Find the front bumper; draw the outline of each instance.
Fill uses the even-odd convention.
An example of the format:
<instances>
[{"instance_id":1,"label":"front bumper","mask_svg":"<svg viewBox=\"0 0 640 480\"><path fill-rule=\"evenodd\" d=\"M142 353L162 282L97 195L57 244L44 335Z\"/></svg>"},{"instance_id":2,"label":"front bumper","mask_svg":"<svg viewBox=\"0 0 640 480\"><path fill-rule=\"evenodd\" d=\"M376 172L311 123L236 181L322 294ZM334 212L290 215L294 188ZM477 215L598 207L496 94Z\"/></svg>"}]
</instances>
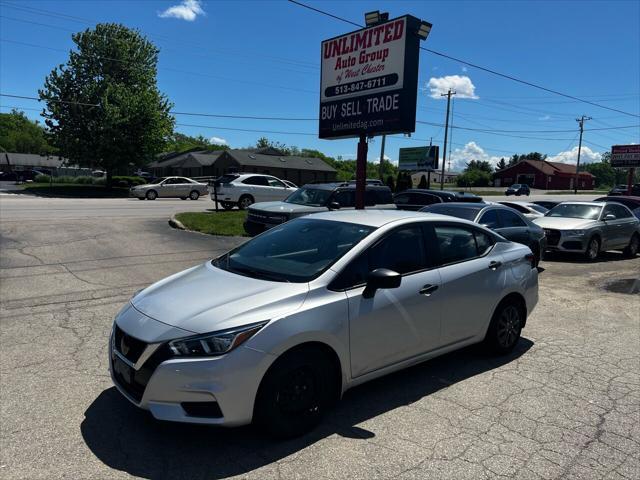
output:
<instances>
[{"instance_id":1,"label":"front bumper","mask_svg":"<svg viewBox=\"0 0 640 480\"><path fill-rule=\"evenodd\" d=\"M123 354L116 348L113 333L109 345L109 369L113 383L123 396L136 406L149 411L156 419L169 421L227 426L236 426L248 424L252 421L254 402L260 382L274 358L273 356L253 349L241 346L227 354L215 357L185 358L163 358L162 350L166 348L166 344L150 344L155 352L141 365L123 367ZM135 380L136 384L126 383L122 373L126 368ZM195 411L191 409L193 405L207 408Z\"/></svg>"},{"instance_id":2,"label":"front bumper","mask_svg":"<svg viewBox=\"0 0 640 480\"><path fill-rule=\"evenodd\" d=\"M588 241L588 237L586 234L578 235L573 234L569 235L564 231L552 229L544 229L546 237L546 251L556 251L572 253L582 253L586 251Z\"/></svg>"}]
</instances>

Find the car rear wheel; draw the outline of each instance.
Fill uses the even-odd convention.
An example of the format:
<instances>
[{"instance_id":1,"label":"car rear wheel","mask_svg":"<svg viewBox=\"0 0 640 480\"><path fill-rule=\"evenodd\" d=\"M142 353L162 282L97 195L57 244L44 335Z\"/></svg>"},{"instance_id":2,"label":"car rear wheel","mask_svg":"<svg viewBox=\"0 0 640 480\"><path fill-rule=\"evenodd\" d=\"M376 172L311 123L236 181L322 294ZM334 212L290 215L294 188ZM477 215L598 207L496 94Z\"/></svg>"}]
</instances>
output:
<instances>
[{"instance_id":1,"label":"car rear wheel","mask_svg":"<svg viewBox=\"0 0 640 480\"><path fill-rule=\"evenodd\" d=\"M238 202L238 208L241 210L245 210L251 205L255 202L252 196L248 195L244 195L242 196L241 196Z\"/></svg>"},{"instance_id":2,"label":"car rear wheel","mask_svg":"<svg viewBox=\"0 0 640 480\"><path fill-rule=\"evenodd\" d=\"M156 191L154 190L149 190L146 194L146 198L149 200L155 200L157 197L158 196Z\"/></svg>"},{"instance_id":3,"label":"car rear wheel","mask_svg":"<svg viewBox=\"0 0 640 480\"><path fill-rule=\"evenodd\" d=\"M585 255L588 260L592 261L596 260L600 253L600 241L598 237L594 236L589 241L586 248Z\"/></svg>"},{"instance_id":4,"label":"car rear wheel","mask_svg":"<svg viewBox=\"0 0 640 480\"><path fill-rule=\"evenodd\" d=\"M523 324L525 319L523 309L516 301L507 300L499 304L493 316L485 338L485 344L494 352L500 354L505 354L511 352L519 340Z\"/></svg>"},{"instance_id":5,"label":"car rear wheel","mask_svg":"<svg viewBox=\"0 0 640 480\"><path fill-rule=\"evenodd\" d=\"M200 195L198 191L194 190L190 192L189 197L192 200L198 200L198 199Z\"/></svg>"},{"instance_id":6,"label":"car rear wheel","mask_svg":"<svg viewBox=\"0 0 640 480\"><path fill-rule=\"evenodd\" d=\"M292 438L303 434L314 428L321 420L330 403L331 393L330 369L324 354L316 349L294 351L283 355L270 368L261 383L257 397L254 418L257 424L272 436L280 438Z\"/></svg>"},{"instance_id":7,"label":"car rear wheel","mask_svg":"<svg viewBox=\"0 0 640 480\"><path fill-rule=\"evenodd\" d=\"M623 250L623 254L627 257L631 258L635 257L640 249L640 236L636 232L631 238L628 246Z\"/></svg>"}]
</instances>

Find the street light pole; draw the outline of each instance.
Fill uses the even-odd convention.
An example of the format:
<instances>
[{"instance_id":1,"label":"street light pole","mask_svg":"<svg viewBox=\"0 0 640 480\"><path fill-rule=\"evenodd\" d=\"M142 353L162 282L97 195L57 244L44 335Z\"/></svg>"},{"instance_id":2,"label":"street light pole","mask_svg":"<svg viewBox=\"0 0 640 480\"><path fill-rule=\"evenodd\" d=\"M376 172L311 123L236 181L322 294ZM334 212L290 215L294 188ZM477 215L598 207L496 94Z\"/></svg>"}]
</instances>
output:
<instances>
[{"instance_id":1,"label":"street light pole","mask_svg":"<svg viewBox=\"0 0 640 480\"><path fill-rule=\"evenodd\" d=\"M380 171L379 173L381 181L384 183L384 157L385 149L386 135L383 134L382 137L381 145L380 162Z\"/></svg>"},{"instance_id":2,"label":"street light pole","mask_svg":"<svg viewBox=\"0 0 640 480\"><path fill-rule=\"evenodd\" d=\"M591 118L584 115L582 117L575 120L579 123L580 132L579 141L578 157L577 158L576 171L574 183L574 194L577 194L579 178L579 170L581 153L582 137L583 137L584 123L587 120L591 120Z\"/></svg>"},{"instance_id":3,"label":"street light pole","mask_svg":"<svg viewBox=\"0 0 640 480\"><path fill-rule=\"evenodd\" d=\"M447 96L447 106L445 128L445 132L443 153L441 174L440 189L443 190L444 188L445 166L446 162L447 146L448 133L449 117L451 98L451 96L457 93L450 88L446 94L441 94L441 96Z\"/></svg>"}]
</instances>

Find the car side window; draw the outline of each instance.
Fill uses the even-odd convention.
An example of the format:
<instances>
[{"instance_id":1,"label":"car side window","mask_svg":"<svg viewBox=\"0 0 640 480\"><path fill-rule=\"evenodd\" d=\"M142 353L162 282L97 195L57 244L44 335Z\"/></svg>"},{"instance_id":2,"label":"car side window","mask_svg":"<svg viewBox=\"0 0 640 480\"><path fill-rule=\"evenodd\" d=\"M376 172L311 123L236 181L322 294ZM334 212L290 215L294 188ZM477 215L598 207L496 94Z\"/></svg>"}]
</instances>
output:
<instances>
[{"instance_id":1,"label":"car side window","mask_svg":"<svg viewBox=\"0 0 640 480\"><path fill-rule=\"evenodd\" d=\"M434 195L423 193L412 193L411 196L411 203L418 205L430 205L436 203L440 203L440 199Z\"/></svg>"},{"instance_id":2,"label":"car side window","mask_svg":"<svg viewBox=\"0 0 640 480\"><path fill-rule=\"evenodd\" d=\"M355 190L339 190L333 195L333 199L330 201L334 201L340 204L341 208L347 208L355 206Z\"/></svg>"},{"instance_id":3,"label":"car side window","mask_svg":"<svg viewBox=\"0 0 640 480\"><path fill-rule=\"evenodd\" d=\"M617 219L630 218L632 215L627 211L628 210L621 205L617 205L613 204L615 205L611 205L612 210Z\"/></svg>"},{"instance_id":4,"label":"car side window","mask_svg":"<svg viewBox=\"0 0 640 480\"><path fill-rule=\"evenodd\" d=\"M440 265L446 265L476 258L484 254L490 249L493 244L493 239L488 235L483 232L463 227L450 225L435 225L434 230L440 254Z\"/></svg>"},{"instance_id":5,"label":"car side window","mask_svg":"<svg viewBox=\"0 0 640 480\"><path fill-rule=\"evenodd\" d=\"M482 225L484 225L488 228L493 229L499 228L499 222L497 212L494 208L485 212L480 218L478 222Z\"/></svg>"},{"instance_id":6,"label":"car side window","mask_svg":"<svg viewBox=\"0 0 640 480\"><path fill-rule=\"evenodd\" d=\"M526 223L522 219L522 218L515 213L507 210L500 210L499 213L502 228L521 227L526 226Z\"/></svg>"},{"instance_id":7,"label":"car side window","mask_svg":"<svg viewBox=\"0 0 640 480\"><path fill-rule=\"evenodd\" d=\"M607 205L603 210L601 219L605 219L607 215L614 215L617 219L618 217L613 209L613 205Z\"/></svg>"},{"instance_id":8,"label":"car side window","mask_svg":"<svg viewBox=\"0 0 640 480\"><path fill-rule=\"evenodd\" d=\"M162 184L165 185L172 185L177 183L175 178L169 178Z\"/></svg>"},{"instance_id":9,"label":"car side window","mask_svg":"<svg viewBox=\"0 0 640 480\"><path fill-rule=\"evenodd\" d=\"M284 188L285 186L281 181L275 178L271 177L269 178L267 178L267 183L268 181L269 186L273 187Z\"/></svg>"},{"instance_id":10,"label":"car side window","mask_svg":"<svg viewBox=\"0 0 640 480\"><path fill-rule=\"evenodd\" d=\"M410 198L409 194L397 194L394 199L394 203L398 204L399 205L404 205L409 204Z\"/></svg>"},{"instance_id":11,"label":"car side window","mask_svg":"<svg viewBox=\"0 0 640 480\"><path fill-rule=\"evenodd\" d=\"M430 267L426 254L423 238L423 232L421 226L414 225L409 227L400 227L369 248L346 266L340 274L331 284L331 288L335 290L343 290L365 284L369 273L378 268L386 268L402 274L408 274Z\"/></svg>"},{"instance_id":12,"label":"car side window","mask_svg":"<svg viewBox=\"0 0 640 480\"><path fill-rule=\"evenodd\" d=\"M241 182L248 185L267 186L268 184L267 180L265 177L259 176L251 176L253 177L249 177L243 181Z\"/></svg>"}]
</instances>

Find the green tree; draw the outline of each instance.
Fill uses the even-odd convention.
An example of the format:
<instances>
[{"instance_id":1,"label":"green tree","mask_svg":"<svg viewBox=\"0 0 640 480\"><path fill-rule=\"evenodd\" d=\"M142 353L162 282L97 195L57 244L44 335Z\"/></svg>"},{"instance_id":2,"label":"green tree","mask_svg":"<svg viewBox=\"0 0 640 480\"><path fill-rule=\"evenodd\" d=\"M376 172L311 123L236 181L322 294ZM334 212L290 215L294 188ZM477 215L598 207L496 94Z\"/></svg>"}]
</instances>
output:
<instances>
[{"instance_id":1,"label":"green tree","mask_svg":"<svg viewBox=\"0 0 640 480\"><path fill-rule=\"evenodd\" d=\"M229 145L224 145L212 143L210 140L201 135L195 137L177 132L175 132L168 140L165 146L165 151L172 152L181 152L194 149L198 149L210 151L223 150L228 149Z\"/></svg>"},{"instance_id":2,"label":"green tree","mask_svg":"<svg viewBox=\"0 0 640 480\"><path fill-rule=\"evenodd\" d=\"M466 172L474 170L479 170L488 173L492 173L493 169L492 165L487 161L476 160L472 160L467 162L466 166L465 171Z\"/></svg>"},{"instance_id":3,"label":"green tree","mask_svg":"<svg viewBox=\"0 0 640 480\"><path fill-rule=\"evenodd\" d=\"M496 170L501 170L507 168L507 163L504 158L501 158L500 161L498 161L496 166Z\"/></svg>"},{"instance_id":4,"label":"green tree","mask_svg":"<svg viewBox=\"0 0 640 480\"><path fill-rule=\"evenodd\" d=\"M53 69L45 80L44 88L39 91L40 98L45 102L46 108L43 114L55 144L64 156L81 165L99 167L107 171L107 185L111 186L114 171L126 172L131 164L140 166L150 161L161 152L173 131L174 119L169 113L172 106L166 96L159 92L156 82L159 49L138 32L119 24L108 23L71 35L77 50L72 50L66 63Z\"/></svg>"},{"instance_id":5,"label":"green tree","mask_svg":"<svg viewBox=\"0 0 640 480\"><path fill-rule=\"evenodd\" d=\"M484 170L478 169L465 170L466 171L457 177L456 182L457 186L462 187L484 187L489 186L492 180L492 174Z\"/></svg>"},{"instance_id":6,"label":"green tree","mask_svg":"<svg viewBox=\"0 0 640 480\"><path fill-rule=\"evenodd\" d=\"M36 154L45 154L54 153L55 149L49 144L46 130L36 121L30 121L23 112L14 109L9 113L0 113L0 147L9 152Z\"/></svg>"}]
</instances>

